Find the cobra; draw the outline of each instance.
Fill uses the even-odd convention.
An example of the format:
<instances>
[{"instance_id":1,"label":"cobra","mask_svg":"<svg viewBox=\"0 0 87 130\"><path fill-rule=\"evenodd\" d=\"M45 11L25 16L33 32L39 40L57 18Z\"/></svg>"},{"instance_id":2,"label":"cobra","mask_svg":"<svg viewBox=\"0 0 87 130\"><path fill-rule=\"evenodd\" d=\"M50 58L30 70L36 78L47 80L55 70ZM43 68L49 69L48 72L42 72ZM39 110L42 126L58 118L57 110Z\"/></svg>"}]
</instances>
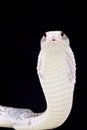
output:
<instances>
[{"instance_id":1,"label":"cobra","mask_svg":"<svg viewBox=\"0 0 87 130\"><path fill-rule=\"evenodd\" d=\"M74 55L72 50L70 46L69 38L61 31L49 31L45 33L45 34L41 39L41 49L38 57L37 68L37 73L39 77L40 82L45 96L47 105L47 109L42 113L35 113L31 110L27 109L14 108L10 107L0 106L0 126L3 127L11 127L17 130L43 130L52 129L57 127L61 125L65 122L69 115L71 111L73 102L73 96L76 79L76 65Z\"/></svg>"}]
</instances>

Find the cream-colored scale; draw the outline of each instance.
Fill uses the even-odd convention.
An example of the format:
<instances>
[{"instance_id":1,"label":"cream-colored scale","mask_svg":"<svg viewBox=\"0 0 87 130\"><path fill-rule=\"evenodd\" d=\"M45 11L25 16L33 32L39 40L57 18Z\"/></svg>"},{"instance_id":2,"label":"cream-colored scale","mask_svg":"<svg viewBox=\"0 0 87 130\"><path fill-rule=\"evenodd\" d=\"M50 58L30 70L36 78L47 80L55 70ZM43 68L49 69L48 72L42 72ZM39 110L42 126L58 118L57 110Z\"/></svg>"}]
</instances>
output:
<instances>
[{"instance_id":1,"label":"cream-colored scale","mask_svg":"<svg viewBox=\"0 0 87 130\"><path fill-rule=\"evenodd\" d=\"M0 106L0 126L3 127L11 127L17 130L43 130L52 129L57 127L63 124L66 120L70 113L72 107L73 99L73 95L76 78L76 68L74 55L71 49L69 44L69 40L67 36L60 31L48 31L50 32L46 32L45 36L42 37L41 42L41 49L38 57L37 70L37 71L42 88L46 99L47 104L47 108L45 112L41 113L35 113L32 111L28 109L13 108L9 107Z\"/></svg>"}]
</instances>

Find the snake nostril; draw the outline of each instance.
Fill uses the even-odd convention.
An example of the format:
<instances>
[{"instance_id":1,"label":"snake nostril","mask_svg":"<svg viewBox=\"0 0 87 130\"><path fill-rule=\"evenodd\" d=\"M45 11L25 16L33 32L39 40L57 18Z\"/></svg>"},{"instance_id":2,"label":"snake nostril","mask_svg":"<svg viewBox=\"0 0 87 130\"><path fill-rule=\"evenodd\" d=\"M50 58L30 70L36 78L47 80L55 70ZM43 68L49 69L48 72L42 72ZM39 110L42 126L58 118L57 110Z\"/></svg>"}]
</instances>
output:
<instances>
[{"instance_id":1,"label":"snake nostril","mask_svg":"<svg viewBox=\"0 0 87 130\"><path fill-rule=\"evenodd\" d=\"M55 39L52 39L52 41L55 41Z\"/></svg>"}]
</instances>

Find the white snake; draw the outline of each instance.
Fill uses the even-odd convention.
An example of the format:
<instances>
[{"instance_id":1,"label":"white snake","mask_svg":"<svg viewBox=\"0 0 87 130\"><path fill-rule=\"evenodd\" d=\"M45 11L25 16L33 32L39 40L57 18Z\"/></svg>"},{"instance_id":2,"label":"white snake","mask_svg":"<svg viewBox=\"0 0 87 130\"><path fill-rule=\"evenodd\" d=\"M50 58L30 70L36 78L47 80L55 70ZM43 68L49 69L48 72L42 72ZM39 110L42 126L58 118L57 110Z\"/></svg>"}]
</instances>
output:
<instances>
[{"instance_id":1,"label":"white snake","mask_svg":"<svg viewBox=\"0 0 87 130\"><path fill-rule=\"evenodd\" d=\"M76 68L75 59L72 51L69 44L69 40L67 36L60 31L49 31L45 33L41 40L41 49L39 54L37 67L37 71L42 88L46 99L47 104L47 108L45 112L41 113L35 113L32 111L28 109L13 108L11 107L0 106L0 127L11 127L17 130L43 130L52 129L57 127L64 123L70 113L72 106L73 99L73 95L76 78Z\"/></svg>"}]
</instances>

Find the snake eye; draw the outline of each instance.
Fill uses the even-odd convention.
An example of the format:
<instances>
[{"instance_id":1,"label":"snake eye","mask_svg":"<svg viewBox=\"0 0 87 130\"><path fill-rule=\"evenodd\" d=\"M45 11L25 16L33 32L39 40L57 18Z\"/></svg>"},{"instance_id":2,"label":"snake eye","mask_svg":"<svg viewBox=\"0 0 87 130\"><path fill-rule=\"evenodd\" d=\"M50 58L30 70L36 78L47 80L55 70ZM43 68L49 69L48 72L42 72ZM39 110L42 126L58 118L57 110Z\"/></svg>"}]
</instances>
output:
<instances>
[{"instance_id":1,"label":"snake eye","mask_svg":"<svg viewBox=\"0 0 87 130\"><path fill-rule=\"evenodd\" d=\"M61 31L61 36L64 37L66 35L62 32Z\"/></svg>"},{"instance_id":2,"label":"snake eye","mask_svg":"<svg viewBox=\"0 0 87 130\"><path fill-rule=\"evenodd\" d=\"M62 41L63 40L66 45L70 45L68 37L66 35L66 33L65 35L62 31L60 34L61 36Z\"/></svg>"},{"instance_id":3,"label":"snake eye","mask_svg":"<svg viewBox=\"0 0 87 130\"><path fill-rule=\"evenodd\" d=\"M46 32L43 36L46 38Z\"/></svg>"}]
</instances>

